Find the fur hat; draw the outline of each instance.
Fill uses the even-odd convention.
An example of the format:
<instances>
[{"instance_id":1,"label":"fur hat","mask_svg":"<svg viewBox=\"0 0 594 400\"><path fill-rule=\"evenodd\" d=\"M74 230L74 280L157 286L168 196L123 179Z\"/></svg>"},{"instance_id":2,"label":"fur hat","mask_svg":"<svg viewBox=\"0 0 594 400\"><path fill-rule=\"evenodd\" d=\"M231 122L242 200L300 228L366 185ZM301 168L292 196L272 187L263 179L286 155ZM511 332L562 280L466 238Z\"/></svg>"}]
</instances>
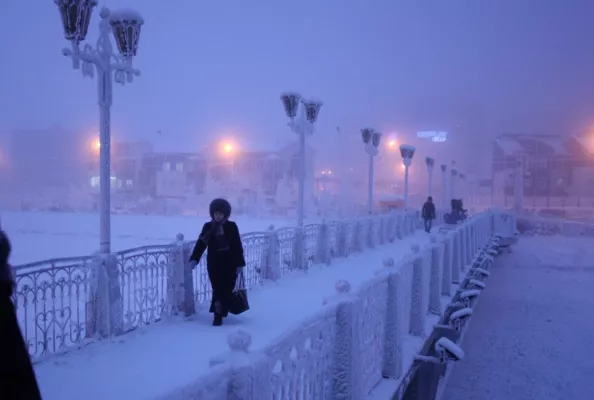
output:
<instances>
[{"instance_id":1,"label":"fur hat","mask_svg":"<svg viewBox=\"0 0 594 400\"><path fill-rule=\"evenodd\" d=\"M212 200L209 207L209 212L212 219L215 212L219 212L223 213L225 219L228 219L230 217L232 209L230 203L226 199L219 198Z\"/></svg>"}]
</instances>

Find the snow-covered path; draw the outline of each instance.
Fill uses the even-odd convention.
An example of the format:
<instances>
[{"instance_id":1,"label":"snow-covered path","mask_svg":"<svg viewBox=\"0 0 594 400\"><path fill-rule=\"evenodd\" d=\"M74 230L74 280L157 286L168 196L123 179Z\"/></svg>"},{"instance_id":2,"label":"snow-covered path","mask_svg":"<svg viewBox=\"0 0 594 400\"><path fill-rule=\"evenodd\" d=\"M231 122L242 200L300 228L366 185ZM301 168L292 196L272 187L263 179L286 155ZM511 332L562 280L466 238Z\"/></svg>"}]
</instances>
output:
<instances>
[{"instance_id":1,"label":"snow-covered path","mask_svg":"<svg viewBox=\"0 0 594 400\"><path fill-rule=\"evenodd\" d=\"M573 400L594 398L594 248L592 239L574 239L558 237L523 237L512 253L501 256L494 266L487 288L482 295L462 344L467 357L454 367L441 400Z\"/></svg>"},{"instance_id":2,"label":"snow-covered path","mask_svg":"<svg viewBox=\"0 0 594 400\"><path fill-rule=\"evenodd\" d=\"M249 294L250 310L242 316L229 316L222 327L211 327L212 316L202 309L193 320L174 319L157 324L59 356L55 356L35 366L36 372L44 400L149 400L190 384L209 371L209 359L229 350L226 340L229 333L240 328L252 334L252 351L262 350L273 340L288 331L298 329L303 321L321 308L325 298L336 295L335 284L339 279L347 279L354 291L363 283L374 277L376 271L383 269L382 261L387 257L393 257L397 263L410 251L413 244L424 245L429 243L429 236L421 230L403 239L341 259L334 260L330 266L315 266L306 273L293 273L275 282L269 282Z\"/></svg>"}]
</instances>

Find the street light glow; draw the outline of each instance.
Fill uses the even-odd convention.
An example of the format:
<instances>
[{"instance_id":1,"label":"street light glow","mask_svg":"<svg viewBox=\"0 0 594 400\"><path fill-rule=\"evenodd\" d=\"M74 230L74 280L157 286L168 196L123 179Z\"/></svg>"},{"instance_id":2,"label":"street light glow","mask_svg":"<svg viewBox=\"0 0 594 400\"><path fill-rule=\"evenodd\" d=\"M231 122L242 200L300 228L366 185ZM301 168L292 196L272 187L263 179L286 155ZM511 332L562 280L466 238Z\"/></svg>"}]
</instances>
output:
<instances>
[{"instance_id":1,"label":"street light glow","mask_svg":"<svg viewBox=\"0 0 594 400\"><path fill-rule=\"evenodd\" d=\"M398 145L397 141L392 139L388 143L388 147L390 150L394 150L398 148Z\"/></svg>"},{"instance_id":2,"label":"street light glow","mask_svg":"<svg viewBox=\"0 0 594 400\"><path fill-rule=\"evenodd\" d=\"M228 142L224 142L222 145L222 152L226 154L230 154L234 151L234 147L232 143Z\"/></svg>"}]
</instances>

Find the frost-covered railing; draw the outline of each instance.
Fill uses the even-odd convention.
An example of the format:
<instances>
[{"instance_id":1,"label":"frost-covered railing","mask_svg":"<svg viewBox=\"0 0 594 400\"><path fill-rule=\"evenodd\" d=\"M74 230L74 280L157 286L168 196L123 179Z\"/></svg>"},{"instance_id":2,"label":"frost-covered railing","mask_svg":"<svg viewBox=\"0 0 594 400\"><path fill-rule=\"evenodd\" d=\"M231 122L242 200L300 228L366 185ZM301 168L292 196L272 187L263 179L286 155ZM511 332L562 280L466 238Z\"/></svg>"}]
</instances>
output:
<instances>
[{"instance_id":1,"label":"frost-covered railing","mask_svg":"<svg viewBox=\"0 0 594 400\"><path fill-rule=\"evenodd\" d=\"M405 377L407 369L429 332L426 328L431 321L437 321L454 293L467 268L493 235L501 231L513 231L513 218L503 218L497 213L489 211L470 218L441 235L435 236L431 243L425 247L413 246L410 253L398 263L387 257L372 278L353 291L348 281L341 280L335 283L336 294L324 301L317 313L302 321L296 321L295 329L289 331L264 348L251 352L251 333L239 329L228 336L229 351L211 359L211 372L182 388L177 388L159 400L203 399L208 400L309 399L313 400L336 399L363 400L385 378L390 378L397 382ZM373 245L382 241L388 243L411 233L405 222L386 216L367 230L371 235L362 235ZM353 236L335 248L340 249L355 249L362 245L356 233L367 231L361 225L362 221L348 221ZM347 237L346 231L338 236Z\"/></svg>"},{"instance_id":2,"label":"frost-covered railing","mask_svg":"<svg viewBox=\"0 0 594 400\"><path fill-rule=\"evenodd\" d=\"M181 313L191 316L195 311L195 304L210 300L211 291L204 256L197 268L192 269L188 261L194 242L185 240L182 234L170 245L145 246L118 252L105 256L94 256L49 260L18 266L13 269L17 285L14 297L19 320L32 357L46 356L84 343L86 339L120 334L160 320L166 316ZM267 231L242 234L246 263L245 275L248 288L259 286L266 280L275 280L294 270L307 269L314 263L328 264L335 258L343 257L407 235L422 225L417 212L404 211L370 217L305 225L302 236L297 228L275 229L271 226Z\"/></svg>"}]
</instances>

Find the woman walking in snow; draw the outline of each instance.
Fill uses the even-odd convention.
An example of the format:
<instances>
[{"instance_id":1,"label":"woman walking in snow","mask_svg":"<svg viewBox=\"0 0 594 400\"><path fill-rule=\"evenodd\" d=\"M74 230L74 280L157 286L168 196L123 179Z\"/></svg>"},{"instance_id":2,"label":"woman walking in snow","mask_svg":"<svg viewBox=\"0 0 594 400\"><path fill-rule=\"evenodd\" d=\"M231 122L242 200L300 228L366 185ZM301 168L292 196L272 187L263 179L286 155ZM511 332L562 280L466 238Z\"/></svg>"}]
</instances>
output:
<instances>
[{"instance_id":1,"label":"woman walking in snow","mask_svg":"<svg viewBox=\"0 0 594 400\"><path fill-rule=\"evenodd\" d=\"M229 219L231 212L231 205L226 199L216 199L211 202L209 209L211 221L205 223L190 258L194 268L199 262L204 252L208 249L207 258L207 270L212 289L212 296L210 310L214 315L213 326L222 326L222 319L228 315L230 304L233 299L233 293L238 275L246 264L240 235L237 224Z\"/></svg>"},{"instance_id":2,"label":"woman walking in snow","mask_svg":"<svg viewBox=\"0 0 594 400\"><path fill-rule=\"evenodd\" d=\"M11 250L10 242L4 232L0 231L0 400L41 400L41 397L34 372L25 343L20 330L14 305L11 299L14 285L8 261Z\"/></svg>"}]
</instances>

